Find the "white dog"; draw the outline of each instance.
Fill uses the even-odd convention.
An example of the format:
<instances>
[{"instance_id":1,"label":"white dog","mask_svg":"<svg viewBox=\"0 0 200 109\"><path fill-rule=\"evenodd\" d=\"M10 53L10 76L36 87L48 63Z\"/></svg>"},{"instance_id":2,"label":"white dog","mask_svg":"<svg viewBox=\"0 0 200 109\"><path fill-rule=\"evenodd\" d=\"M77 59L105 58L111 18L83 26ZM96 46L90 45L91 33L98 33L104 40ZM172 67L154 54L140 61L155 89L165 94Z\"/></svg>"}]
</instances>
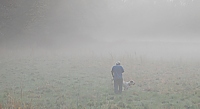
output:
<instances>
[{"instance_id":1,"label":"white dog","mask_svg":"<svg viewBox=\"0 0 200 109\"><path fill-rule=\"evenodd\" d=\"M123 84L124 90L128 90L131 86L131 85L135 85L135 82L132 80L131 80L127 82L125 81L123 81Z\"/></svg>"}]
</instances>

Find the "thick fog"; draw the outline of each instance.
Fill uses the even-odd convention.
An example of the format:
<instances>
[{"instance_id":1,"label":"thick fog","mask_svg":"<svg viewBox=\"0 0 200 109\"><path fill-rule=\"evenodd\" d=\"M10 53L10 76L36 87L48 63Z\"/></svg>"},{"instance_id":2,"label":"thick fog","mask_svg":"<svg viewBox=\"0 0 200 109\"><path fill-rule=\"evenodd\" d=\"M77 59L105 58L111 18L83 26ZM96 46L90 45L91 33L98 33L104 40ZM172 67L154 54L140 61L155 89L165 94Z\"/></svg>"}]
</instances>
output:
<instances>
[{"instance_id":1,"label":"thick fog","mask_svg":"<svg viewBox=\"0 0 200 109\"><path fill-rule=\"evenodd\" d=\"M89 53L104 55L126 55L141 56L155 58L200 58L200 41L199 37L200 33L200 0L57 0L0 0L0 49L1 54L7 52L16 52L20 53L27 52L33 53L34 52L61 52L65 54L79 54L88 52Z\"/></svg>"}]
</instances>

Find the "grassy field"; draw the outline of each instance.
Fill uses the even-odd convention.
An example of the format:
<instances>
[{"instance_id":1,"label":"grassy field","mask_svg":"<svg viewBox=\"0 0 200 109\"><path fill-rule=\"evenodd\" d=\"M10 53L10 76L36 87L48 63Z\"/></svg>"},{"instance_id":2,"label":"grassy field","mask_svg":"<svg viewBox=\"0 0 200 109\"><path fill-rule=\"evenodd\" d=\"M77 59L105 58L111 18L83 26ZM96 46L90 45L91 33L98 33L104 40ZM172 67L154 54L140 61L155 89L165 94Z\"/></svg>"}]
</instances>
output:
<instances>
[{"instance_id":1,"label":"grassy field","mask_svg":"<svg viewBox=\"0 0 200 109\"><path fill-rule=\"evenodd\" d=\"M59 56L52 56L16 57L12 56L8 57L1 57L0 62L0 109L9 109L13 108L18 109L82 109L200 109L200 62L196 61L189 61L182 59L178 59L164 60L160 59L156 60L151 60L144 57L137 57L126 55L128 56L116 57L111 55L106 57L93 55L89 56L76 56L70 57L57 55ZM126 81L133 79L136 83L130 90L126 90L120 95L115 95L113 91L113 82L111 76L111 67L119 60L120 60L125 70L123 76Z\"/></svg>"}]
</instances>

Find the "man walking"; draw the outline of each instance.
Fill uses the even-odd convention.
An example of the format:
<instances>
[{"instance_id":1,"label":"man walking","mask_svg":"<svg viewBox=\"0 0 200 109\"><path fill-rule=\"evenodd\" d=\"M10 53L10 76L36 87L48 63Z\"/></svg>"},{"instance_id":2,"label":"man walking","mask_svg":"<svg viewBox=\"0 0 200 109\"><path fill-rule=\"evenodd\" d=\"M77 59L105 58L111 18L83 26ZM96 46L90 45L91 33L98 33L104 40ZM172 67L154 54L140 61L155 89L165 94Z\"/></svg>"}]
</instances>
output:
<instances>
[{"instance_id":1,"label":"man walking","mask_svg":"<svg viewBox=\"0 0 200 109\"><path fill-rule=\"evenodd\" d=\"M113 77L114 83L114 92L117 94L121 94L122 92L123 79L122 74L124 71L123 67L120 65L120 61L116 62L116 65L113 66L111 72Z\"/></svg>"}]
</instances>

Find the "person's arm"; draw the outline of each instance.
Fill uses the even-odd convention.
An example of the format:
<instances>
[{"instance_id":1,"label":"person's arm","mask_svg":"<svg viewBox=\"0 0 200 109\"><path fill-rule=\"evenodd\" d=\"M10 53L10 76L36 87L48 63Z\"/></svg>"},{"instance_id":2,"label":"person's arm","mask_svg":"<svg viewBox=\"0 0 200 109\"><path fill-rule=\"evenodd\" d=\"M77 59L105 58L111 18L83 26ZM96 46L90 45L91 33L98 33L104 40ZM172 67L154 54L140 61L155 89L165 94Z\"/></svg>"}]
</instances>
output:
<instances>
[{"instance_id":1,"label":"person's arm","mask_svg":"<svg viewBox=\"0 0 200 109\"><path fill-rule=\"evenodd\" d=\"M113 66L111 72L113 79L114 77Z\"/></svg>"},{"instance_id":2,"label":"person's arm","mask_svg":"<svg viewBox=\"0 0 200 109\"><path fill-rule=\"evenodd\" d=\"M121 66L122 70L122 74L124 72L124 68L122 67Z\"/></svg>"},{"instance_id":3,"label":"person's arm","mask_svg":"<svg viewBox=\"0 0 200 109\"><path fill-rule=\"evenodd\" d=\"M114 77L114 75L112 70L111 72L113 79Z\"/></svg>"}]
</instances>

